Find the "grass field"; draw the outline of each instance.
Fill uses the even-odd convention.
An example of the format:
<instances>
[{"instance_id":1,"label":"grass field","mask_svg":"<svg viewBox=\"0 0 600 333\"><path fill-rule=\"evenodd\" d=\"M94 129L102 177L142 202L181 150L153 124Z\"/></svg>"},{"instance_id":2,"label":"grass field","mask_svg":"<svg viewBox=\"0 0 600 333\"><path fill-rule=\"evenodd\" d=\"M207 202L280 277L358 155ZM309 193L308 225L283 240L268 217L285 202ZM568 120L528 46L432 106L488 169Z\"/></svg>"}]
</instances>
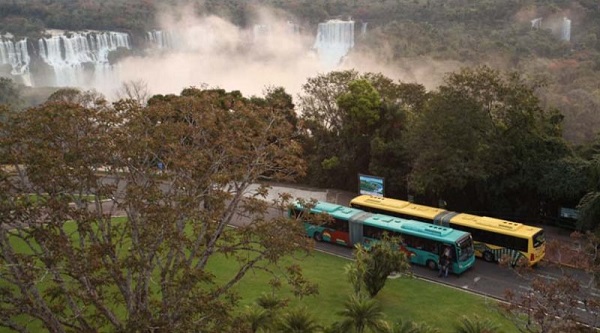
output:
<instances>
[{"instance_id":1,"label":"grass field","mask_svg":"<svg viewBox=\"0 0 600 333\"><path fill-rule=\"evenodd\" d=\"M401 319L427 323L443 332L453 332L454 325L458 324L462 316L489 318L500 325L502 332L517 332L510 322L499 314L495 301L464 291L416 278L406 277L402 277L394 279L389 279L384 288L375 298L382 304L388 322L395 322ZM303 268L305 276L319 285L319 295L306 297L301 300L294 300L290 292L281 295L292 299L290 306L305 306L321 324L328 325L341 318L336 313L341 310L344 302L353 291L345 276L344 267L351 262L347 259L317 252L312 255L296 260ZM242 303L246 305L252 305L261 294L269 291L266 282L270 278L263 272L254 272L247 276L237 289L243 299ZM228 261L220 260L211 266L217 275L225 275L233 269Z\"/></svg>"},{"instance_id":2,"label":"grass field","mask_svg":"<svg viewBox=\"0 0 600 333\"><path fill-rule=\"evenodd\" d=\"M489 318L500 325L502 332L518 332L510 323L498 313L495 301L460 290L431 282L409 277L401 277L394 279L389 279L386 285L376 298L381 304L390 323L400 320L425 323L444 332L453 332L454 326L458 324L462 316ZM352 292L352 288L346 277L344 267L352 261L346 259L319 252L315 252L310 255L303 255L296 258L286 258L286 263L297 263L302 267L305 275L310 281L319 284L319 295L309 296L299 300L294 298L289 289L283 288L277 296L290 298L290 307L305 306L318 322L323 325L329 325L341 318L336 314L342 309L344 302ZM235 289L242 298L240 309L247 305L254 306L254 302L260 295L271 291L268 282L272 277L261 271L250 271ZM224 280L236 270L237 262L216 255L211 260L209 268L219 279ZM30 327L36 327L36 322L30 322ZM9 330L0 328L0 332L12 332ZM70 230L73 225L66 224ZM35 333L41 331L34 328Z\"/></svg>"}]
</instances>

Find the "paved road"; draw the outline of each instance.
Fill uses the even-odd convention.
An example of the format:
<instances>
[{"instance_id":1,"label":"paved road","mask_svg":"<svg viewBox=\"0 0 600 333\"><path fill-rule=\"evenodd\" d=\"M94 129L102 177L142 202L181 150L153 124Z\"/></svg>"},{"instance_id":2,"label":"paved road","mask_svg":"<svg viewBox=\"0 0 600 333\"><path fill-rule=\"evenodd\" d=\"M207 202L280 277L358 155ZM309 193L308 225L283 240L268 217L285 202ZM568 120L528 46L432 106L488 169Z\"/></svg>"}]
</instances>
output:
<instances>
[{"instance_id":1,"label":"paved road","mask_svg":"<svg viewBox=\"0 0 600 333\"><path fill-rule=\"evenodd\" d=\"M581 294L590 295L600 298L600 290L590 286L591 277L583 271L563 266L556 265L547 261L543 261L533 269L533 273L527 276L520 275L514 270L502 267L495 263L490 263L478 259L474 268L458 276L453 275L447 278L439 278L436 271L432 271L426 267L412 266L413 274L420 278L447 285L462 290L479 294L488 297L500 300L505 300L506 292L510 290L519 293L531 291L530 281L532 277L542 277L552 281L568 274L578 280L583 287ZM328 201L348 206L350 201L356 194L348 192L327 190L323 189L273 184L268 198L277 198L278 194L285 192L295 197ZM316 249L352 259L352 249L336 245L324 243L318 243ZM547 241L557 240L564 242L570 242L569 232L556 228L544 226ZM588 313L579 307L579 315L587 323L598 323L598 314Z\"/></svg>"},{"instance_id":2,"label":"paved road","mask_svg":"<svg viewBox=\"0 0 600 333\"><path fill-rule=\"evenodd\" d=\"M522 277L513 270L501 267L497 264L489 263L482 260L477 260L475 267L459 276L454 275L443 279L437 277L437 273L424 267L416 266L412 267L414 275L420 278L447 285L462 290L479 294L495 299L504 300L507 289L517 292L526 292L531 290L530 281ZM281 193L287 193L296 198L312 199L337 203L344 205L349 205L349 201L357 194L346 192L307 187L291 186L280 184L272 184L267 200L277 199ZM535 268L534 275L544 277L548 279L556 279L565 274L569 274L580 280L583 285L589 285L590 278L586 273L578 270L550 265L543 262ZM316 249L349 258L353 258L352 249L341 246L324 243L318 243ZM558 239L562 241L569 241L568 233L557 229L545 227L547 240ZM583 293L594 295L600 297L600 290L589 287L584 289ZM582 318L591 317L590 322L598 316L594 314L581 313ZM252 194L259 185L249 187L248 194ZM243 224L248 222L240 219L233 224ZM276 214L275 209L272 216Z\"/></svg>"}]
</instances>

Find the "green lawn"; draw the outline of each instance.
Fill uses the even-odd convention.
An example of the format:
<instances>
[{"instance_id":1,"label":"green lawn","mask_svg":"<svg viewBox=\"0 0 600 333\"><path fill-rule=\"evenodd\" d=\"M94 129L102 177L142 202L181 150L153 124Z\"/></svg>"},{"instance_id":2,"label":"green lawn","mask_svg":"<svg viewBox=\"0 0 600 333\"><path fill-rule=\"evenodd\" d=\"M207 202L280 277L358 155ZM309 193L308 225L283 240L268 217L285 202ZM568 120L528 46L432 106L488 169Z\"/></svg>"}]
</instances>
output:
<instances>
[{"instance_id":1,"label":"green lawn","mask_svg":"<svg viewBox=\"0 0 600 333\"><path fill-rule=\"evenodd\" d=\"M389 279L383 290L375 298L380 301L389 321L394 322L400 319L418 322L424 322L445 332L453 332L453 324L458 324L462 315L468 315L471 319L476 315L482 318L489 318L501 325L502 332L517 332L510 322L501 316L498 312L495 301L464 291L416 278L403 277L395 279ZM337 314L352 291L350 284L347 280L343 269L350 261L346 259L318 252L311 256L297 259L303 268L306 277L319 284L319 295L306 297L301 300L294 300L290 292L282 294L292 299L290 306L305 306L322 325L328 325L341 318ZM254 300L264 292L270 291L265 284L269 277L261 272L251 273L236 289L243 298L242 304L253 304ZM229 262L225 260L218 260L218 264L212 265L217 275L223 275L230 271Z\"/></svg>"},{"instance_id":2,"label":"green lawn","mask_svg":"<svg viewBox=\"0 0 600 333\"><path fill-rule=\"evenodd\" d=\"M481 318L489 318L501 325L503 332L516 332L509 322L498 314L494 301L460 290L415 278L403 277L395 279L389 279L386 285L376 298L380 301L389 321L394 322L400 319L426 323L445 332L453 332L453 325L458 323L462 315L477 316ZM312 255L286 259L286 263L297 262L303 269L306 277L319 285L319 295L306 297L301 300L294 299L290 291L284 287L277 295L291 299L290 307L305 306L322 325L329 325L340 318L337 314L341 309L345 300L353 292L344 272L344 268L350 260L314 251ZM252 304L263 293L272 291L267 283L272 277L261 271L250 271L236 288L242 298L241 307ZM236 269L237 262L216 255L210 262L209 268L219 279L224 279ZM71 229L74 225L67 224L66 228ZM10 332L5 329L0 329L0 332ZM28 323L35 327L35 322Z\"/></svg>"}]
</instances>

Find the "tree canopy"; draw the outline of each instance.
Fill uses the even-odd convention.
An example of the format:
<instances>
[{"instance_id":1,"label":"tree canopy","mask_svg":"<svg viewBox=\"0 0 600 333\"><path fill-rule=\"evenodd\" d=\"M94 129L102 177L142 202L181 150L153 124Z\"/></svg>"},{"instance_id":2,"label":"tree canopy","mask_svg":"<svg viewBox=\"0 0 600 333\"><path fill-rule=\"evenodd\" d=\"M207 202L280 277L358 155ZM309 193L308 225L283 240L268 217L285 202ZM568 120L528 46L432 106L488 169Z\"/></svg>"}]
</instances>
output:
<instances>
[{"instance_id":1,"label":"tree canopy","mask_svg":"<svg viewBox=\"0 0 600 333\"><path fill-rule=\"evenodd\" d=\"M248 194L248 186L265 177L276 180L289 180L304 173L304 169L292 124L285 118L271 102L246 99L236 92L188 88L179 95L154 96L145 108L131 100L124 100L112 107L73 103L74 99L55 98L40 106L10 115L1 128L1 148L9 154L11 166L3 168L0 180L0 240L2 325L18 330L23 328L15 318L21 315L39 321L41 326L53 332L102 330L139 331L163 330L189 332L200 326L207 332L235 331L233 309L236 303L232 287L252 269L266 269L284 256L310 247L301 223L287 218L281 209L274 217L268 217L268 203L261 199L267 189ZM239 269L230 276L218 280L211 274L210 263L225 256L239 261ZM247 223L236 229L228 228L229 223L242 217ZM299 271L293 268L290 280L297 283ZM162 171L156 166L159 161L165 165Z\"/></svg>"}]
</instances>

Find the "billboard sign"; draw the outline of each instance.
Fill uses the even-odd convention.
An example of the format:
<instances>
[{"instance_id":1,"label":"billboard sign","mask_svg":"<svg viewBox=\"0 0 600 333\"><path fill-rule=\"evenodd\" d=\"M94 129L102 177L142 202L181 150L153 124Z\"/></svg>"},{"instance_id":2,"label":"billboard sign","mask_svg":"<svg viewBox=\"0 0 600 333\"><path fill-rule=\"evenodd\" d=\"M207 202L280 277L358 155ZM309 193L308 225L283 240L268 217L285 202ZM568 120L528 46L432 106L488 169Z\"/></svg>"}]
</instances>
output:
<instances>
[{"instance_id":1,"label":"billboard sign","mask_svg":"<svg viewBox=\"0 0 600 333\"><path fill-rule=\"evenodd\" d=\"M384 197L384 178L369 175L359 174L359 193L364 194L377 196Z\"/></svg>"}]
</instances>

